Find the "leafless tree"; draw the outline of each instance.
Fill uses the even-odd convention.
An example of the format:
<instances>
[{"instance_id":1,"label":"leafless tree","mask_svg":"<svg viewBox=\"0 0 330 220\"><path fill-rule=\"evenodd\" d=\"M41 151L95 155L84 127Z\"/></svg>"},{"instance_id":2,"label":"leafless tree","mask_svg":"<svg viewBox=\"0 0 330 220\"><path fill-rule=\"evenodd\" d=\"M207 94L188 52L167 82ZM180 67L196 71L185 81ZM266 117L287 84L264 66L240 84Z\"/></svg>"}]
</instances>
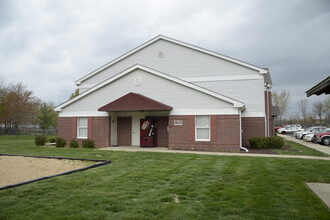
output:
<instances>
[{"instance_id":1,"label":"leafless tree","mask_svg":"<svg viewBox=\"0 0 330 220\"><path fill-rule=\"evenodd\" d=\"M284 115L285 115L287 110L288 102L290 95L291 94L287 91L283 91L280 93L274 92L272 93L272 97L273 103L274 105L279 107L279 119L281 125L282 123L282 119Z\"/></svg>"},{"instance_id":2,"label":"leafless tree","mask_svg":"<svg viewBox=\"0 0 330 220\"><path fill-rule=\"evenodd\" d=\"M308 103L308 99L302 99L298 102L298 106L303 119L305 128L306 128L307 124L307 111Z\"/></svg>"},{"instance_id":3,"label":"leafless tree","mask_svg":"<svg viewBox=\"0 0 330 220\"><path fill-rule=\"evenodd\" d=\"M324 112L326 125L329 126L330 126L330 97L327 97L327 99L325 99L323 103L324 107Z\"/></svg>"},{"instance_id":4,"label":"leafless tree","mask_svg":"<svg viewBox=\"0 0 330 220\"><path fill-rule=\"evenodd\" d=\"M324 106L322 102L320 100L319 102L315 102L313 105L313 110L312 108L313 113L317 118L318 116L320 126L322 123L322 117L324 113Z\"/></svg>"}]
</instances>

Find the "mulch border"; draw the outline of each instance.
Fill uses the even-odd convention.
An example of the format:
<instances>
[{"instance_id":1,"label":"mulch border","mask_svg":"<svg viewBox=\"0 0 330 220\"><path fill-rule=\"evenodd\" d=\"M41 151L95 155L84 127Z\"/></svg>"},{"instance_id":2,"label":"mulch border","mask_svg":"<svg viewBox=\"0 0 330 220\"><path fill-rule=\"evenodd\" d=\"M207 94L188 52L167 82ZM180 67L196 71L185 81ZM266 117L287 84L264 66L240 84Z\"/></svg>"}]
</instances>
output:
<instances>
[{"instance_id":1,"label":"mulch border","mask_svg":"<svg viewBox=\"0 0 330 220\"><path fill-rule=\"evenodd\" d=\"M0 187L0 191L3 190L12 188L31 183L47 179L59 176L66 175L87 170L93 168L106 165L111 163L111 160L107 160L89 159L80 158L60 157L40 156L14 155L16 154L1 154L0 152L0 156L19 156L23 157L40 158L48 159L71 160L87 161L100 162L95 164L81 168L53 175L43 177L26 181Z\"/></svg>"},{"instance_id":2,"label":"mulch border","mask_svg":"<svg viewBox=\"0 0 330 220\"><path fill-rule=\"evenodd\" d=\"M281 155L273 150L288 151L297 151L295 150L290 150L290 146L288 145L284 145L280 148L268 148L256 149L248 147L246 148L250 151L248 152L240 152L243 153L250 154L248 153L257 154L270 154Z\"/></svg>"}]
</instances>

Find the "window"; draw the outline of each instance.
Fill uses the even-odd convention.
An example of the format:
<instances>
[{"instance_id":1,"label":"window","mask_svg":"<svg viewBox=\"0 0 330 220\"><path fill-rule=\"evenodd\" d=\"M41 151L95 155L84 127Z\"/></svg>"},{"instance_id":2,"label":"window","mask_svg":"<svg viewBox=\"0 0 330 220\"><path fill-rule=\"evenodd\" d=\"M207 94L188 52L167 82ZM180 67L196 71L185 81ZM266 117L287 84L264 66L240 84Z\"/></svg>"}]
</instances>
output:
<instances>
[{"instance_id":1,"label":"window","mask_svg":"<svg viewBox=\"0 0 330 220\"><path fill-rule=\"evenodd\" d=\"M83 138L87 139L88 129L88 118L86 117L82 118L78 118L77 125L77 138Z\"/></svg>"},{"instance_id":2,"label":"window","mask_svg":"<svg viewBox=\"0 0 330 220\"><path fill-rule=\"evenodd\" d=\"M210 116L196 116L196 126L195 124L196 129L195 136L197 141L210 141Z\"/></svg>"}]
</instances>

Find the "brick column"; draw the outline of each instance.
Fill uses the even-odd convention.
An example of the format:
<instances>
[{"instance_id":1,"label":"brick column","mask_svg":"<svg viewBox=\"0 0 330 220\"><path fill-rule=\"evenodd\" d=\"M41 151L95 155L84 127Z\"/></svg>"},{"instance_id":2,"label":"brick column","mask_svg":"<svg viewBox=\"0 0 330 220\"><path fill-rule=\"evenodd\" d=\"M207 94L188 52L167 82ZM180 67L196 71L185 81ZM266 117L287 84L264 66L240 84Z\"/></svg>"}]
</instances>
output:
<instances>
[{"instance_id":1,"label":"brick column","mask_svg":"<svg viewBox=\"0 0 330 220\"><path fill-rule=\"evenodd\" d=\"M93 117L88 117L88 136L87 134L88 139L93 139Z\"/></svg>"},{"instance_id":2,"label":"brick column","mask_svg":"<svg viewBox=\"0 0 330 220\"><path fill-rule=\"evenodd\" d=\"M76 139L77 137L77 117L72 117L72 139Z\"/></svg>"}]
</instances>

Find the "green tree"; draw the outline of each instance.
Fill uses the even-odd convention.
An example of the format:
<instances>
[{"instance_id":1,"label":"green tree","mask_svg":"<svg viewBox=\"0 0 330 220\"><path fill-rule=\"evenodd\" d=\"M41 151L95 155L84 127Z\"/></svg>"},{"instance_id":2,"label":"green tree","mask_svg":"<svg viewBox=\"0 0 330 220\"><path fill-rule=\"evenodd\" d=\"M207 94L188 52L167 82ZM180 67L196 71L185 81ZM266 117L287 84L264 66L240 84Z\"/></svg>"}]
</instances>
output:
<instances>
[{"instance_id":1,"label":"green tree","mask_svg":"<svg viewBox=\"0 0 330 220\"><path fill-rule=\"evenodd\" d=\"M38 109L39 101L36 97L33 96L33 92L26 89L26 87L21 83L16 83L18 84L9 86L9 91L7 95L6 100L5 107L8 112L8 118L5 120L10 122L15 129L15 133L17 137L18 131L21 125L33 122Z\"/></svg>"},{"instance_id":2,"label":"green tree","mask_svg":"<svg viewBox=\"0 0 330 220\"><path fill-rule=\"evenodd\" d=\"M41 129L43 129L43 135L45 135L45 129L47 129L51 127L56 127L57 125L57 112L54 111L54 107L52 103L48 103L44 102L40 104L39 108L39 112L37 118Z\"/></svg>"},{"instance_id":3,"label":"green tree","mask_svg":"<svg viewBox=\"0 0 330 220\"><path fill-rule=\"evenodd\" d=\"M79 95L79 89L76 89L74 93L71 94L70 99L71 99Z\"/></svg>"},{"instance_id":4,"label":"green tree","mask_svg":"<svg viewBox=\"0 0 330 220\"><path fill-rule=\"evenodd\" d=\"M6 104L7 100L8 92L8 88L5 84L4 80L0 75L0 124L5 124L6 126L6 120L8 117L8 112Z\"/></svg>"}]
</instances>

